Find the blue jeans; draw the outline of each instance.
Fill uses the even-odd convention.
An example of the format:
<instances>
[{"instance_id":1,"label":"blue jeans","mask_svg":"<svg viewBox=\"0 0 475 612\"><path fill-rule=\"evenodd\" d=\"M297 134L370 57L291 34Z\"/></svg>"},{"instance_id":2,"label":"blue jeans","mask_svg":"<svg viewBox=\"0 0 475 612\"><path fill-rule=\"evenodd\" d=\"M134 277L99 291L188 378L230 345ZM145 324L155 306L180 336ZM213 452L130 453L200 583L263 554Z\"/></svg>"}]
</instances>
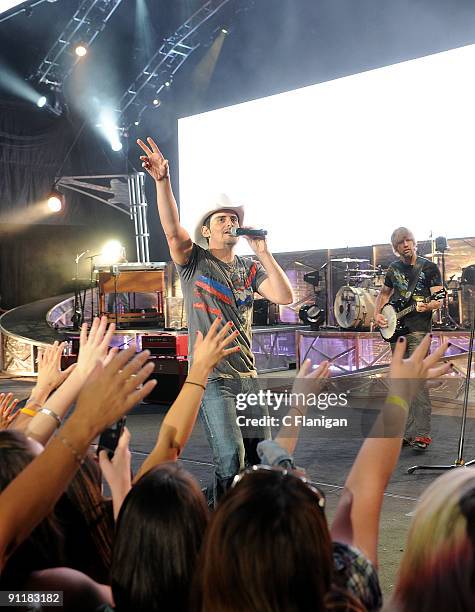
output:
<instances>
[{"instance_id":1,"label":"blue jeans","mask_svg":"<svg viewBox=\"0 0 475 612\"><path fill-rule=\"evenodd\" d=\"M406 426L404 437L407 439L413 439L418 436L423 437L430 437L431 433L431 412L432 408L428 389L426 384L424 383L420 390L414 398L410 406ZM426 332L411 332L406 335L407 345L406 352L404 356L406 358L411 355L426 335ZM391 348L394 349L394 343Z\"/></svg>"},{"instance_id":2,"label":"blue jeans","mask_svg":"<svg viewBox=\"0 0 475 612\"><path fill-rule=\"evenodd\" d=\"M257 451L257 445L261 440L270 438L270 427L253 428L247 431L237 425L236 397L237 393L257 393L259 389L257 378L244 377L231 379L221 378L209 381L201 405L200 415L213 456L215 467L215 475L211 501L214 506L232 483L234 476L246 466L260 463ZM268 415L267 406L256 406L251 416L248 412L246 416L256 417Z\"/></svg>"}]
</instances>

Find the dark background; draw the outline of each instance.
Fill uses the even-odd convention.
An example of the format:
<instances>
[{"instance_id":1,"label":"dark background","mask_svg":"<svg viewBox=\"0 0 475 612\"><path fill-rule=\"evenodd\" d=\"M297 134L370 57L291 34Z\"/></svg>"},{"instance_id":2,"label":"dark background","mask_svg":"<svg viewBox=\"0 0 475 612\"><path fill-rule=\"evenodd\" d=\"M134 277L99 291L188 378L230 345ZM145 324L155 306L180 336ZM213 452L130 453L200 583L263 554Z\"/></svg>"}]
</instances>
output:
<instances>
[{"instance_id":1,"label":"dark background","mask_svg":"<svg viewBox=\"0 0 475 612\"><path fill-rule=\"evenodd\" d=\"M230 27L212 76L204 90L193 79L199 63L208 51L206 44L196 50L175 77L174 82L161 96L162 106L146 113L140 126L132 129L123 150L115 154L82 113L90 94L117 102L126 88L160 44L202 4L204 0L139 0L147 6L148 17L137 25L137 0L124 0L64 87L64 99L68 110L58 118L11 94L8 87L0 86L0 307L7 308L69 289L74 271L75 254L98 245L108 237L120 237L133 251L133 228L127 218L106 206L82 196L69 196L65 213L32 224L28 214L37 202L46 196L58 175L126 173L140 168L135 138L154 135L171 163L175 190L178 195L176 124L178 118L438 52L475 42L475 4L470 0L234 0L209 26L209 34L221 24ZM28 17L24 12L0 24L0 75L25 79L34 71L79 4L79 0L60 0L41 4ZM147 181L147 195L150 203L151 259L159 262L168 259L168 251L158 221L151 181ZM198 159L204 181L211 170L205 159Z\"/></svg>"}]
</instances>

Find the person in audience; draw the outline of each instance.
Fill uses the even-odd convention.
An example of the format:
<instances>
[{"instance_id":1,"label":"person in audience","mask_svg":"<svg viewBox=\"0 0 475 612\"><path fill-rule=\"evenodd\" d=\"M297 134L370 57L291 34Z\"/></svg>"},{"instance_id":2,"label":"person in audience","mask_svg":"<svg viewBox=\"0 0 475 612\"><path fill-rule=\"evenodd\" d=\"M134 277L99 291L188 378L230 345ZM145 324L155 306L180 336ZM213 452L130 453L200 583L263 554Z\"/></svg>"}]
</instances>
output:
<instances>
[{"instance_id":1,"label":"person in audience","mask_svg":"<svg viewBox=\"0 0 475 612\"><path fill-rule=\"evenodd\" d=\"M204 496L198 484L190 474L175 462L168 462L152 469L140 478L126 498L119 513L111 570L112 589L116 612L127 612L134 610L188 612L190 607L189 595L198 555L208 520L208 507Z\"/></svg>"},{"instance_id":2,"label":"person in audience","mask_svg":"<svg viewBox=\"0 0 475 612\"><path fill-rule=\"evenodd\" d=\"M18 546L27 539L36 526L49 514L85 457L90 443L98 434L122 416L151 391L156 384L153 380L145 382L153 370L153 364L145 364L150 354L147 350L135 356L135 348L131 347L110 359L106 365L100 360L95 360L95 365L83 385L72 414L43 451L34 458L6 487L0 494L0 506L2 510L0 521L0 576L5 571L6 563ZM92 589L92 595L88 600L88 607L82 606L82 610L90 609L102 602L111 602L109 592L89 579L84 583L85 575L65 568L54 570L72 584ZM51 584L51 574L36 577L43 584ZM38 582L32 580L33 588L38 588Z\"/></svg>"},{"instance_id":3,"label":"person in audience","mask_svg":"<svg viewBox=\"0 0 475 612\"><path fill-rule=\"evenodd\" d=\"M400 563L394 594L385 610L396 612L431 612L441 610L449 610L453 612L464 612L475 609L475 470L463 467L449 472L438 478L425 490L417 504L415 514L412 520L403 556Z\"/></svg>"},{"instance_id":4,"label":"person in audience","mask_svg":"<svg viewBox=\"0 0 475 612\"><path fill-rule=\"evenodd\" d=\"M102 583L109 583L113 540L114 536L114 521L111 501L103 497L102 490L102 473L95 457L89 452L77 473L55 507L55 513L64 534L64 549L65 565L83 572L97 582Z\"/></svg>"},{"instance_id":5,"label":"person in audience","mask_svg":"<svg viewBox=\"0 0 475 612\"><path fill-rule=\"evenodd\" d=\"M356 598L360 609L377 610L383 605L376 571L379 520L384 491L399 457L404 429L410 402L426 378L442 375L450 370L450 364L436 365L448 346L446 342L429 356L430 336L426 337L409 358L403 359L407 342L403 337L395 348L389 375L389 394L370 435L363 443L347 478L331 528L327 524L323 511L325 498L318 487L290 470L279 468L265 469L251 468L235 479L235 485L227 494L213 516L205 538L198 566L199 573L197 598L199 612L259 612L268 611L277 612L327 610L339 605L351 609Z\"/></svg>"}]
</instances>

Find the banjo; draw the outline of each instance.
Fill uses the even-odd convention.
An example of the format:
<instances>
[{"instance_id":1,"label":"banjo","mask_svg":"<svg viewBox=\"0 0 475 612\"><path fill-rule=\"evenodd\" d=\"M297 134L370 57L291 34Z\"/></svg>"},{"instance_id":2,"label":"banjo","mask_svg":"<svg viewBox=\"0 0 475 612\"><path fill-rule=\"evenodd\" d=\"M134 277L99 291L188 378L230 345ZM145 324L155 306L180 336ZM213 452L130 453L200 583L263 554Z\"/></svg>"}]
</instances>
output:
<instances>
[{"instance_id":1,"label":"banjo","mask_svg":"<svg viewBox=\"0 0 475 612\"><path fill-rule=\"evenodd\" d=\"M416 310L418 302L414 301L411 305L405 307L405 299L400 299L395 301L387 303L381 310L381 314L387 319L388 323L387 327L379 329L382 338L388 342L394 342L399 337L409 332L404 325L404 318L412 312ZM420 301L424 303L427 303L433 300L439 300L445 298L446 291L443 289Z\"/></svg>"}]
</instances>

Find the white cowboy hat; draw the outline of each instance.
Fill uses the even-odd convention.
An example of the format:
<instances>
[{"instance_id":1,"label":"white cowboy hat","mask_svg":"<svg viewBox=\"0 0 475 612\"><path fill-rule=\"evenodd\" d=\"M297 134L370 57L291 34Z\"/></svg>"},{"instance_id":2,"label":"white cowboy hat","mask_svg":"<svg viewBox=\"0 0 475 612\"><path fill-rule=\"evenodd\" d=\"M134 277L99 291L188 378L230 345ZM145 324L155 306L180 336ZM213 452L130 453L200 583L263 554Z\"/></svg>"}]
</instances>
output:
<instances>
[{"instance_id":1,"label":"white cowboy hat","mask_svg":"<svg viewBox=\"0 0 475 612\"><path fill-rule=\"evenodd\" d=\"M234 212L238 217L240 226L243 226L244 212L244 206L234 204L226 194L220 194L212 207L200 216L196 225L194 235L194 242L200 246L206 249L208 248L208 240L202 235L201 230L207 218L220 211L227 210Z\"/></svg>"}]
</instances>

